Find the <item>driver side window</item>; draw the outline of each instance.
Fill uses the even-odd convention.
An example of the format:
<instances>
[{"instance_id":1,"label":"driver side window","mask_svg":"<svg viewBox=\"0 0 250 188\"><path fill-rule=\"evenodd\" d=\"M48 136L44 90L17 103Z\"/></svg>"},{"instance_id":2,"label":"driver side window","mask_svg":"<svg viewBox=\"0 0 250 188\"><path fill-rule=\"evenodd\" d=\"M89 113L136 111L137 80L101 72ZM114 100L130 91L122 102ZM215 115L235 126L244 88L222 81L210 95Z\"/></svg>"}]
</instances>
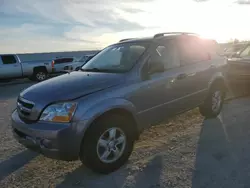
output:
<instances>
[{"instance_id":1,"label":"driver side window","mask_svg":"<svg viewBox=\"0 0 250 188\"><path fill-rule=\"evenodd\" d=\"M152 51L150 57L150 59L148 63L149 65L149 69L154 69L154 67L158 67L159 68L163 70L161 71L153 71L151 74L151 75L158 72L166 72L167 70L175 68L180 67L180 61L178 61L177 56L177 49L175 43L172 41L168 41L164 44L160 44L155 47ZM149 72L151 72L150 70Z\"/></svg>"}]
</instances>

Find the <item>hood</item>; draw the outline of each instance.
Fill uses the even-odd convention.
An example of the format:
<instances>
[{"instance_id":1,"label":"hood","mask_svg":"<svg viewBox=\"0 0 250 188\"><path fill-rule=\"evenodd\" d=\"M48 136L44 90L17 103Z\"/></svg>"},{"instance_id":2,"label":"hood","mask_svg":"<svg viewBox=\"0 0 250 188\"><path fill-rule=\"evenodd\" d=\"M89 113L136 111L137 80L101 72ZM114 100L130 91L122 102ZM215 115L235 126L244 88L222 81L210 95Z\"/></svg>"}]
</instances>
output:
<instances>
[{"instance_id":1,"label":"hood","mask_svg":"<svg viewBox=\"0 0 250 188\"><path fill-rule=\"evenodd\" d=\"M88 94L95 92L117 85L122 82L124 77L123 74L105 73L88 72L84 72L76 71L78 72L73 72L44 81L40 83L34 85L28 88L20 93L20 97L26 99L35 103L38 103L46 105L53 102L60 101L69 100L81 97Z\"/></svg>"}]
</instances>

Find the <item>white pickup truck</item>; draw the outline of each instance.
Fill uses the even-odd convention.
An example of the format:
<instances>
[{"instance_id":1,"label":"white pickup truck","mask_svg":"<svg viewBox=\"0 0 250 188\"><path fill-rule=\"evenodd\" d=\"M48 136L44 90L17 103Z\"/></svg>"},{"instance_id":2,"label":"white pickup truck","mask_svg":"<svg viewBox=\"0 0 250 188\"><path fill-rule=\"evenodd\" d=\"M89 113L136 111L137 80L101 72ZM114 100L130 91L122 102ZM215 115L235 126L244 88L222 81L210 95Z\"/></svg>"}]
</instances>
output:
<instances>
[{"instance_id":1,"label":"white pickup truck","mask_svg":"<svg viewBox=\"0 0 250 188\"><path fill-rule=\"evenodd\" d=\"M0 80L9 80L17 78L28 78L31 80L42 81L46 79L48 75L52 72L52 65L51 61L39 61L21 62L18 56L16 55L11 54L8 54L4 55L0 55Z\"/></svg>"}]
</instances>

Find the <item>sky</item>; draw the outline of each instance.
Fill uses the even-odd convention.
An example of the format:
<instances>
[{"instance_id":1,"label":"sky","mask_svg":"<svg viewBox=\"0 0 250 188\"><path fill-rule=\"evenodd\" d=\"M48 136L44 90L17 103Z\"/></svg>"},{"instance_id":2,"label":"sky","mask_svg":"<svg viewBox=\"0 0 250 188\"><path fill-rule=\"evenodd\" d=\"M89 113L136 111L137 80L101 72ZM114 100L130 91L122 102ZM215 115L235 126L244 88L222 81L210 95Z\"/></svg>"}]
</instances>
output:
<instances>
[{"instance_id":1,"label":"sky","mask_svg":"<svg viewBox=\"0 0 250 188\"><path fill-rule=\"evenodd\" d=\"M0 0L0 53L22 53L45 52L70 51L81 50L92 50L101 49L124 38L152 36L159 32L169 32L176 31L195 32L205 37L215 39L219 42L223 42L235 38L242 40L250 39L250 26L247 21L250 17L250 0Z\"/></svg>"}]
</instances>

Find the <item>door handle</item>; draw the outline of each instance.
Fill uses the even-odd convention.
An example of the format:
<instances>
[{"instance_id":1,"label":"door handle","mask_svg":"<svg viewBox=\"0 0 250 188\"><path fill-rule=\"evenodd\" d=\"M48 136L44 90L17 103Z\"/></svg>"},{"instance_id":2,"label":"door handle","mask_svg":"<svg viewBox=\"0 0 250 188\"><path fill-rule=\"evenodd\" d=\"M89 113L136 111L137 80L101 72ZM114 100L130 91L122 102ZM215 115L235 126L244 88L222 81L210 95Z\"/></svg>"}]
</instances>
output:
<instances>
[{"instance_id":1,"label":"door handle","mask_svg":"<svg viewBox=\"0 0 250 188\"><path fill-rule=\"evenodd\" d=\"M178 81L179 80L183 79L187 77L187 74L183 73L184 74L179 74L177 77Z\"/></svg>"}]
</instances>

